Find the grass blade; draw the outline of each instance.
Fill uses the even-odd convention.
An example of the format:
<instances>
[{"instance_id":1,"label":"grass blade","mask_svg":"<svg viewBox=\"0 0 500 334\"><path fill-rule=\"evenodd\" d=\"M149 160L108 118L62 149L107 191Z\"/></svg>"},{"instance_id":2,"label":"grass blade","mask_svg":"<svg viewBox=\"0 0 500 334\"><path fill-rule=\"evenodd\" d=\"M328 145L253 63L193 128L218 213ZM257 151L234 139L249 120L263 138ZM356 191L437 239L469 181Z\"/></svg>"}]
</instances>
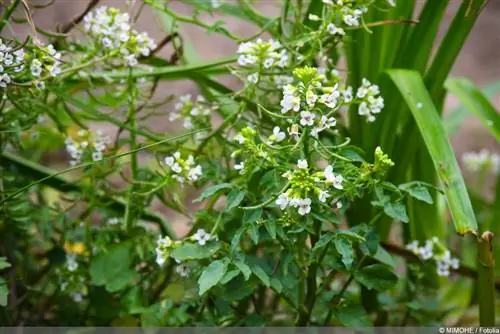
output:
<instances>
[{"instance_id":1,"label":"grass blade","mask_svg":"<svg viewBox=\"0 0 500 334\"><path fill-rule=\"evenodd\" d=\"M464 181L450 143L443 127L438 113L426 88L423 80L421 76L418 72L407 70L388 70L389 76L401 93L412 114L419 129L433 162L438 175L441 181L454 222L457 233L463 235L477 232L477 223Z\"/></svg>"},{"instance_id":2,"label":"grass blade","mask_svg":"<svg viewBox=\"0 0 500 334\"><path fill-rule=\"evenodd\" d=\"M491 103L487 97L469 80L464 78L451 78L446 81L445 86L449 91L458 97L467 110L479 118L482 123L492 134L498 140L500 140L500 114Z\"/></svg>"}]
</instances>

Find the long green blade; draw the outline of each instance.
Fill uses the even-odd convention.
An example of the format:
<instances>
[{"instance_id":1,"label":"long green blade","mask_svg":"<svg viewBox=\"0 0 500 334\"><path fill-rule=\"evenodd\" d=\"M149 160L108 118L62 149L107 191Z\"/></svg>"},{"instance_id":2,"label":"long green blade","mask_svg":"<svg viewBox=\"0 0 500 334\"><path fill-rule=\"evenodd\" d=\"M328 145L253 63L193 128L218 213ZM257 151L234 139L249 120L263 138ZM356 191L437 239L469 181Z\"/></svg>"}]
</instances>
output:
<instances>
[{"instance_id":1,"label":"long green blade","mask_svg":"<svg viewBox=\"0 0 500 334\"><path fill-rule=\"evenodd\" d=\"M389 70L388 74L401 93L413 116L432 159L436 170L445 192L446 197L454 222L457 233L463 235L469 233L475 233L477 230L477 223L462 175L461 174L458 164L438 113L426 88L423 80L421 76L418 72L407 70Z\"/></svg>"},{"instance_id":2,"label":"long green blade","mask_svg":"<svg viewBox=\"0 0 500 334\"><path fill-rule=\"evenodd\" d=\"M458 97L461 102L466 108L467 110L479 118L482 123L492 134L498 140L500 140L500 114L491 103L487 97L469 80L464 78L451 78L446 81L445 86L449 91Z\"/></svg>"}]
</instances>

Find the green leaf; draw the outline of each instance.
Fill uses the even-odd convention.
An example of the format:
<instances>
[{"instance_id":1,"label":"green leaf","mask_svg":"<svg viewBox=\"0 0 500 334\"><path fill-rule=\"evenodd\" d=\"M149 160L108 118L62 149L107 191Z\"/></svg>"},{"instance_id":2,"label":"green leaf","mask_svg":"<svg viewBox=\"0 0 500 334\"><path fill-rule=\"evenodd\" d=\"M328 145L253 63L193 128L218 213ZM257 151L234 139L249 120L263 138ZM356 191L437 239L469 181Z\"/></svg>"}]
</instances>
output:
<instances>
[{"instance_id":1,"label":"green leaf","mask_svg":"<svg viewBox=\"0 0 500 334\"><path fill-rule=\"evenodd\" d=\"M227 272L226 273L223 278L220 282L222 284L226 284L232 280L234 278L240 274L240 270L236 269L234 269Z\"/></svg>"},{"instance_id":2,"label":"green leaf","mask_svg":"<svg viewBox=\"0 0 500 334\"><path fill-rule=\"evenodd\" d=\"M228 211L238 206L242 201L246 195L246 191L241 190L237 189L233 189L228 195L227 197L227 201L225 211Z\"/></svg>"},{"instance_id":3,"label":"green leaf","mask_svg":"<svg viewBox=\"0 0 500 334\"><path fill-rule=\"evenodd\" d=\"M393 287L397 282L398 278L386 265L380 264L374 264L362 268L354 273L354 277L356 281L357 281L369 289L374 289L378 291L384 291Z\"/></svg>"},{"instance_id":4,"label":"green leaf","mask_svg":"<svg viewBox=\"0 0 500 334\"><path fill-rule=\"evenodd\" d=\"M209 264L209 266L205 268L198 280L199 290L199 295L202 295L220 282L223 278L228 268L228 263L223 260L217 260Z\"/></svg>"},{"instance_id":5,"label":"green leaf","mask_svg":"<svg viewBox=\"0 0 500 334\"><path fill-rule=\"evenodd\" d=\"M418 182L409 182L411 183L407 183L399 185L399 189L408 193L412 197L429 204L433 204L433 200L426 186L421 184Z\"/></svg>"},{"instance_id":6,"label":"green leaf","mask_svg":"<svg viewBox=\"0 0 500 334\"><path fill-rule=\"evenodd\" d=\"M444 118L443 122L448 136L450 136L459 130L462 124L465 120L469 114L468 108L463 105L450 111ZM500 80L495 82L487 85L481 88L481 92L487 99L491 100L494 96L500 92ZM445 81L445 88L450 83ZM452 92L449 88L447 89ZM452 78L448 80L453 80Z\"/></svg>"},{"instance_id":7,"label":"green leaf","mask_svg":"<svg viewBox=\"0 0 500 334\"><path fill-rule=\"evenodd\" d=\"M9 294L7 283L4 279L0 277L0 306L4 306L3 307L7 306L8 300L8 292Z\"/></svg>"},{"instance_id":8,"label":"green leaf","mask_svg":"<svg viewBox=\"0 0 500 334\"><path fill-rule=\"evenodd\" d=\"M243 217L243 222L244 224L248 223L253 224L257 224L257 222L261 217L263 212L262 208L255 208L257 209L247 210L245 211Z\"/></svg>"},{"instance_id":9,"label":"green leaf","mask_svg":"<svg viewBox=\"0 0 500 334\"><path fill-rule=\"evenodd\" d=\"M357 305L349 303L343 303L335 312L335 316L340 323L344 326L349 327L355 327L362 328L369 327L373 325L371 322L369 317L365 310L361 305Z\"/></svg>"},{"instance_id":10,"label":"green leaf","mask_svg":"<svg viewBox=\"0 0 500 334\"><path fill-rule=\"evenodd\" d=\"M106 284L106 290L111 293L119 291L125 288L133 283L138 277L138 273L129 269L122 271L115 277L109 279Z\"/></svg>"},{"instance_id":11,"label":"green leaf","mask_svg":"<svg viewBox=\"0 0 500 334\"><path fill-rule=\"evenodd\" d=\"M407 214L405 205L401 202L388 202L384 204L384 212L389 216L394 219L399 220L406 223L409 221L408 215Z\"/></svg>"},{"instance_id":12,"label":"green leaf","mask_svg":"<svg viewBox=\"0 0 500 334\"><path fill-rule=\"evenodd\" d=\"M100 286L105 286L108 291L113 292L123 289L135 279L135 273L130 271L130 267L132 262L131 253L132 243L125 243L110 247L108 252L102 253L96 256L91 262L89 271L91 278L93 284Z\"/></svg>"},{"instance_id":13,"label":"green leaf","mask_svg":"<svg viewBox=\"0 0 500 334\"><path fill-rule=\"evenodd\" d=\"M206 188L202 193L197 199L193 200L193 204L194 203L200 202L214 195L223 190L228 189L230 189L234 186L230 183L221 183L223 184L219 184Z\"/></svg>"},{"instance_id":14,"label":"green leaf","mask_svg":"<svg viewBox=\"0 0 500 334\"><path fill-rule=\"evenodd\" d=\"M8 260L4 257L0 257L0 270L7 268L11 266L11 264L6 261Z\"/></svg>"},{"instance_id":15,"label":"green leaf","mask_svg":"<svg viewBox=\"0 0 500 334\"><path fill-rule=\"evenodd\" d=\"M388 72L390 77L402 94L413 115L433 162L444 188L447 200L454 222L456 230L459 234L474 233L477 231L477 223L462 175L458 164L449 141L442 125L441 120L421 77L418 73L412 71L402 70L392 70Z\"/></svg>"},{"instance_id":16,"label":"green leaf","mask_svg":"<svg viewBox=\"0 0 500 334\"><path fill-rule=\"evenodd\" d=\"M265 220L265 227L272 239L276 239L277 234L277 230L276 219L272 218L269 218Z\"/></svg>"},{"instance_id":17,"label":"green leaf","mask_svg":"<svg viewBox=\"0 0 500 334\"><path fill-rule=\"evenodd\" d=\"M350 242L346 239L342 237L341 237L334 239L334 244L337 251L341 256L343 264L345 265L347 269L350 269L354 260L354 256L353 252L354 252L351 242Z\"/></svg>"},{"instance_id":18,"label":"green leaf","mask_svg":"<svg viewBox=\"0 0 500 334\"><path fill-rule=\"evenodd\" d=\"M212 257L220 248L220 244L216 242L210 242L203 246L196 243L190 243L184 242L177 248L172 251L170 255L173 258L178 261L182 261L203 259Z\"/></svg>"},{"instance_id":19,"label":"green leaf","mask_svg":"<svg viewBox=\"0 0 500 334\"><path fill-rule=\"evenodd\" d=\"M249 266L242 261L240 260L236 260L234 263L234 264L241 272L246 280L248 280L250 277L252 272Z\"/></svg>"},{"instance_id":20,"label":"green leaf","mask_svg":"<svg viewBox=\"0 0 500 334\"><path fill-rule=\"evenodd\" d=\"M396 267L396 263L392 255L385 250L384 248L379 245L377 245L377 251L372 256L373 258L386 265L387 265L393 269L397 268Z\"/></svg>"},{"instance_id":21,"label":"green leaf","mask_svg":"<svg viewBox=\"0 0 500 334\"><path fill-rule=\"evenodd\" d=\"M260 280L266 287L270 287L270 279L269 275L258 265L256 264L251 267L252 271Z\"/></svg>"},{"instance_id":22,"label":"green leaf","mask_svg":"<svg viewBox=\"0 0 500 334\"><path fill-rule=\"evenodd\" d=\"M500 140L500 114L485 95L470 81L464 78L453 78L447 80L445 83L445 87L451 92L458 97L467 110L476 116L477 116L484 126L498 140Z\"/></svg>"}]
</instances>

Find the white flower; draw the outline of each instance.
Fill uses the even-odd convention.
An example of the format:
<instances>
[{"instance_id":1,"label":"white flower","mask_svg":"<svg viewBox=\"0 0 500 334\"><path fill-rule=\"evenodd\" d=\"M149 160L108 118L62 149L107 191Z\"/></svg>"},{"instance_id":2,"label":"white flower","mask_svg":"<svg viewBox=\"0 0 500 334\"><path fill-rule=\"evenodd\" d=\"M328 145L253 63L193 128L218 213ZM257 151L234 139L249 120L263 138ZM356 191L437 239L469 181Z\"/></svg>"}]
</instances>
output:
<instances>
[{"instance_id":1,"label":"white flower","mask_svg":"<svg viewBox=\"0 0 500 334\"><path fill-rule=\"evenodd\" d=\"M323 129L328 129L335 126L336 124L336 119L333 117L328 117L324 115L321 118L320 122L322 130Z\"/></svg>"},{"instance_id":2,"label":"white flower","mask_svg":"<svg viewBox=\"0 0 500 334\"><path fill-rule=\"evenodd\" d=\"M250 83L255 84L259 81L259 77L258 73L254 73L247 76L247 81Z\"/></svg>"},{"instance_id":3,"label":"white flower","mask_svg":"<svg viewBox=\"0 0 500 334\"><path fill-rule=\"evenodd\" d=\"M76 255L74 254L69 254L69 252L66 256L66 266L69 271L72 272L76 271L78 268L78 263L76 260Z\"/></svg>"},{"instance_id":4,"label":"white flower","mask_svg":"<svg viewBox=\"0 0 500 334\"><path fill-rule=\"evenodd\" d=\"M279 195L275 202L280 208L282 210L283 210L287 207L289 203L289 199L287 195L284 193L283 193Z\"/></svg>"},{"instance_id":5,"label":"white flower","mask_svg":"<svg viewBox=\"0 0 500 334\"><path fill-rule=\"evenodd\" d=\"M314 120L316 116L312 113L307 111L302 111L300 114L301 118L300 120L300 124L303 126L310 126L314 124Z\"/></svg>"},{"instance_id":6,"label":"white flower","mask_svg":"<svg viewBox=\"0 0 500 334\"><path fill-rule=\"evenodd\" d=\"M274 59L272 58L267 58L265 59L263 64L264 68L268 69L272 67L274 63Z\"/></svg>"},{"instance_id":7,"label":"white flower","mask_svg":"<svg viewBox=\"0 0 500 334\"><path fill-rule=\"evenodd\" d=\"M299 140L300 135L299 130L299 128L297 124L293 124L288 130L289 133L291 137L295 140Z\"/></svg>"},{"instance_id":8,"label":"white flower","mask_svg":"<svg viewBox=\"0 0 500 334\"><path fill-rule=\"evenodd\" d=\"M406 245L406 249L411 251L416 254L418 253L419 244L418 240L415 240Z\"/></svg>"},{"instance_id":9,"label":"white flower","mask_svg":"<svg viewBox=\"0 0 500 334\"><path fill-rule=\"evenodd\" d=\"M306 198L304 199L300 199L298 203L298 213L303 216L311 212L311 203L312 202L310 198Z\"/></svg>"},{"instance_id":10,"label":"white flower","mask_svg":"<svg viewBox=\"0 0 500 334\"><path fill-rule=\"evenodd\" d=\"M318 196L318 200L323 203L325 203L330 196L331 198L331 196L327 191L321 190Z\"/></svg>"},{"instance_id":11,"label":"white flower","mask_svg":"<svg viewBox=\"0 0 500 334\"><path fill-rule=\"evenodd\" d=\"M324 175L327 183L332 183L334 187L335 188L340 190L344 189L342 183L344 179L341 174L337 175L333 173L333 166L329 165L325 167L324 171Z\"/></svg>"},{"instance_id":12,"label":"white flower","mask_svg":"<svg viewBox=\"0 0 500 334\"><path fill-rule=\"evenodd\" d=\"M344 36L345 35L345 31L341 28L340 27L336 27L333 23L329 23L327 27L327 31L332 35Z\"/></svg>"},{"instance_id":13,"label":"white flower","mask_svg":"<svg viewBox=\"0 0 500 334\"><path fill-rule=\"evenodd\" d=\"M396 0L387 0L387 2L390 6L395 7L396 7Z\"/></svg>"},{"instance_id":14,"label":"white flower","mask_svg":"<svg viewBox=\"0 0 500 334\"><path fill-rule=\"evenodd\" d=\"M232 139L238 142L239 144L243 144L245 142L245 138L240 134L238 134Z\"/></svg>"},{"instance_id":15,"label":"white flower","mask_svg":"<svg viewBox=\"0 0 500 334\"><path fill-rule=\"evenodd\" d=\"M331 108L335 108L338 104L338 100L340 96L340 91L339 93L338 89L336 85L333 92L329 94L324 94L321 96L319 101L322 103L324 103L327 107Z\"/></svg>"},{"instance_id":16,"label":"white flower","mask_svg":"<svg viewBox=\"0 0 500 334\"><path fill-rule=\"evenodd\" d=\"M199 164L195 167L190 169L188 173L188 179L191 181L195 181L199 179L203 174L202 172L202 168Z\"/></svg>"},{"instance_id":17,"label":"white flower","mask_svg":"<svg viewBox=\"0 0 500 334\"><path fill-rule=\"evenodd\" d=\"M307 160L303 159L299 159L297 163L297 167L301 169L306 169L308 168L308 164Z\"/></svg>"},{"instance_id":18,"label":"white flower","mask_svg":"<svg viewBox=\"0 0 500 334\"><path fill-rule=\"evenodd\" d=\"M190 270L187 264L181 263L176 266L176 273L181 277L188 277L190 273Z\"/></svg>"},{"instance_id":19,"label":"white flower","mask_svg":"<svg viewBox=\"0 0 500 334\"><path fill-rule=\"evenodd\" d=\"M277 126L273 128L273 134L271 137L272 141L276 141L279 142L283 141L286 137L286 136L285 132L281 131L281 129Z\"/></svg>"},{"instance_id":20,"label":"white flower","mask_svg":"<svg viewBox=\"0 0 500 334\"><path fill-rule=\"evenodd\" d=\"M500 154L492 153L485 149L483 149L479 152L470 152L464 153L462 157L462 161L468 171L477 172L484 170L486 172L490 171L495 174L500 174Z\"/></svg>"},{"instance_id":21,"label":"white flower","mask_svg":"<svg viewBox=\"0 0 500 334\"><path fill-rule=\"evenodd\" d=\"M418 253L423 260L427 260L433 257L433 249L434 245L432 241L431 240L427 240L424 247L420 247L418 250Z\"/></svg>"},{"instance_id":22,"label":"white flower","mask_svg":"<svg viewBox=\"0 0 500 334\"><path fill-rule=\"evenodd\" d=\"M282 107L281 111L282 113L286 113L291 110L298 112L300 108L300 97L295 96L293 95L285 94L282 99L280 103L281 107Z\"/></svg>"},{"instance_id":23,"label":"white flower","mask_svg":"<svg viewBox=\"0 0 500 334\"><path fill-rule=\"evenodd\" d=\"M235 170L243 170L244 168L244 163L243 161L238 164L235 164L234 167Z\"/></svg>"},{"instance_id":24,"label":"white flower","mask_svg":"<svg viewBox=\"0 0 500 334\"><path fill-rule=\"evenodd\" d=\"M83 295L80 293L79 293L76 292L71 294L71 298L72 298L74 302L79 303L83 301Z\"/></svg>"},{"instance_id":25,"label":"white flower","mask_svg":"<svg viewBox=\"0 0 500 334\"><path fill-rule=\"evenodd\" d=\"M313 107L316 102L318 98L318 97L313 91L309 90L306 93L306 102L309 106Z\"/></svg>"},{"instance_id":26,"label":"white flower","mask_svg":"<svg viewBox=\"0 0 500 334\"><path fill-rule=\"evenodd\" d=\"M308 16L309 20L314 21L319 21L320 19L320 17L314 14L309 14Z\"/></svg>"},{"instance_id":27,"label":"white flower","mask_svg":"<svg viewBox=\"0 0 500 334\"><path fill-rule=\"evenodd\" d=\"M209 234L203 229L198 229L194 235L192 237L193 240L197 241L199 245L205 245L207 241L209 241L211 238L210 234Z\"/></svg>"},{"instance_id":28,"label":"white flower","mask_svg":"<svg viewBox=\"0 0 500 334\"><path fill-rule=\"evenodd\" d=\"M119 223L120 223L120 219L116 217L112 217L114 218L109 218L106 223L109 225L115 225Z\"/></svg>"}]
</instances>

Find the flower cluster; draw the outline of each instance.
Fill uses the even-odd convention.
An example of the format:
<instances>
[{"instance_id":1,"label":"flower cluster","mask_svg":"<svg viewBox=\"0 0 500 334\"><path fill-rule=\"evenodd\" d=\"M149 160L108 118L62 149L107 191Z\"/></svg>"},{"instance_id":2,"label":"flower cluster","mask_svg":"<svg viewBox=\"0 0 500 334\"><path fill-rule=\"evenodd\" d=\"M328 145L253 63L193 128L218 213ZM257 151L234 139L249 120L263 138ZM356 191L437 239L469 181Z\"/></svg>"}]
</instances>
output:
<instances>
[{"instance_id":1,"label":"flower cluster","mask_svg":"<svg viewBox=\"0 0 500 334\"><path fill-rule=\"evenodd\" d=\"M82 129L76 132L76 137L68 136L65 141L66 149L71 158L70 163L71 166L78 164L88 156L93 161L99 161L103 159L103 154L107 147L111 143L111 139L107 136L103 135L102 131L98 130L95 131Z\"/></svg>"},{"instance_id":2,"label":"flower cluster","mask_svg":"<svg viewBox=\"0 0 500 334\"><path fill-rule=\"evenodd\" d=\"M163 237L159 237L157 241L156 252L156 261L158 265L163 266L169 257L173 249L178 247L188 240L194 241L201 246L205 246L207 242L213 240L217 240L217 236L213 236L209 233L207 233L204 229L198 229L194 234L187 238L183 241L174 241L167 236ZM176 270L179 275L183 277L187 276L189 272L189 268L186 263L181 263L177 261L178 265Z\"/></svg>"},{"instance_id":3,"label":"flower cluster","mask_svg":"<svg viewBox=\"0 0 500 334\"><path fill-rule=\"evenodd\" d=\"M163 266L167 260L174 245L174 243L170 237L166 236L164 237L159 237L157 241L156 250L156 262L159 266Z\"/></svg>"},{"instance_id":4,"label":"flower cluster","mask_svg":"<svg viewBox=\"0 0 500 334\"><path fill-rule=\"evenodd\" d=\"M274 40L264 41L260 38L253 42L245 42L239 45L237 52L238 56L238 60L237 61L239 65L252 71L246 78L249 83L256 84L260 79L261 72L266 71L268 72L273 69L282 69L287 67L289 63L289 55L287 50L283 48L279 42Z\"/></svg>"},{"instance_id":5,"label":"flower cluster","mask_svg":"<svg viewBox=\"0 0 500 334\"><path fill-rule=\"evenodd\" d=\"M304 216L311 212L312 199L311 195L315 195L319 202L324 203L332 196L331 192L333 186L333 191L339 191L343 190L343 185L344 179L342 175L334 173L333 166L329 165L322 171L312 172L310 169L306 160L298 160L297 167L295 170L286 172L283 176L289 180L290 187L284 192L279 195L275 203L283 210L289 207L296 208L299 215Z\"/></svg>"},{"instance_id":6,"label":"flower cluster","mask_svg":"<svg viewBox=\"0 0 500 334\"><path fill-rule=\"evenodd\" d=\"M23 47L14 48L0 39L0 88L6 88L12 81L34 81L37 87L41 89L45 88L44 77L55 77L61 73L61 53L56 51L52 44L45 46L38 42L30 46L28 53Z\"/></svg>"},{"instance_id":7,"label":"flower cluster","mask_svg":"<svg viewBox=\"0 0 500 334\"><path fill-rule=\"evenodd\" d=\"M257 132L251 127L247 126L241 130L238 134L233 137L233 141L235 141L239 144L240 148L232 153L233 158L237 157L245 153L248 157L246 161L242 161L234 165L234 169L238 170L241 174L245 174L246 170L250 170L256 166L271 161L271 156L268 150L263 143L259 144L255 141L258 136ZM284 133L279 127L275 127L272 134L267 141L270 143L283 141L285 137Z\"/></svg>"},{"instance_id":8,"label":"flower cluster","mask_svg":"<svg viewBox=\"0 0 500 334\"><path fill-rule=\"evenodd\" d=\"M183 159L180 152L176 152L171 156L169 156L164 159L164 163L168 166L169 170L174 174L171 176L181 184L185 183L186 179L191 182L197 181L203 174L201 165L195 165L195 161L192 155L189 155L187 159Z\"/></svg>"},{"instance_id":9,"label":"flower cluster","mask_svg":"<svg viewBox=\"0 0 500 334\"><path fill-rule=\"evenodd\" d=\"M208 104L204 97L200 95L194 100L190 94L180 96L179 102L175 103L175 111L169 114L169 121L172 122L182 118L183 122L183 126L187 129L191 130L205 128L209 129L211 126L211 115L213 111L217 109L217 106L212 106ZM201 141L208 135L209 131L204 131L194 134L195 142L199 143Z\"/></svg>"},{"instance_id":10,"label":"flower cluster","mask_svg":"<svg viewBox=\"0 0 500 334\"><path fill-rule=\"evenodd\" d=\"M84 18L84 29L95 41L102 54L109 54L109 52L115 52L121 57L120 62L132 67L138 65L138 58L142 56L147 57L156 47L155 41L145 32L140 33L131 27L129 14L112 7L102 6L97 9L93 12L89 12Z\"/></svg>"},{"instance_id":11,"label":"flower cluster","mask_svg":"<svg viewBox=\"0 0 500 334\"><path fill-rule=\"evenodd\" d=\"M358 27L360 26L363 14L368 11L368 7L361 5L357 4L356 2L343 0L323 0L323 2L332 12L336 16L341 18L341 22L338 23L349 27Z\"/></svg>"},{"instance_id":12,"label":"flower cluster","mask_svg":"<svg viewBox=\"0 0 500 334\"><path fill-rule=\"evenodd\" d=\"M460 263L458 259L451 256L451 252L447 249L439 242L438 238L435 237L426 241L423 246L420 247L418 241L413 241L406 246L407 249L411 251L424 261L429 260L434 260L436 264L437 274L440 276L450 276L450 269L458 269Z\"/></svg>"},{"instance_id":13,"label":"flower cluster","mask_svg":"<svg viewBox=\"0 0 500 334\"><path fill-rule=\"evenodd\" d=\"M368 80L363 78L362 82L362 86L357 89L356 98L360 100L360 103L358 109L358 114L366 117L369 122L375 121L375 115L380 113L384 106L384 99L379 95L380 91L378 86L370 83Z\"/></svg>"},{"instance_id":14,"label":"flower cluster","mask_svg":"<svg viewBox=\"0 0 500 334\"><path fill-rule=\"evenodd\" d=\"M484 149L477 153L475 152L468 152L463 154L462 159L465 166L469 171L476 172L482 171L489 172L496 174L500 174L500 154L492 153L485 149Z\"/></svg>"}]
</instances>

